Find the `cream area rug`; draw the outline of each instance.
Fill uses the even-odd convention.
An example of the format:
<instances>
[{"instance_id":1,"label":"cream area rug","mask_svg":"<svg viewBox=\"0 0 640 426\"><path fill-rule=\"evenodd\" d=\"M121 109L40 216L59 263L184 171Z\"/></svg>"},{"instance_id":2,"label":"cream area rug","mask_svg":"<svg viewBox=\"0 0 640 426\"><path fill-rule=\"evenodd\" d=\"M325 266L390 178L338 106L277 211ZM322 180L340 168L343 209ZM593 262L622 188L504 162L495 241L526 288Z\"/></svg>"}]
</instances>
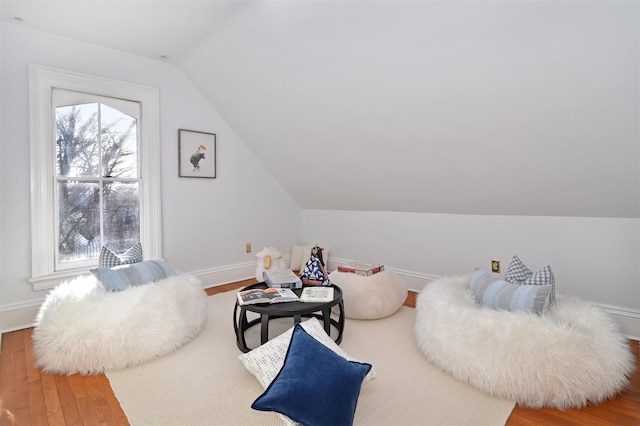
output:
<instances>
[{"instance_id":1,"label":"cream area rug","mask_svg":"<svg viewBox=\"0 0 640 426\"><path fill-rule=\"evenodd\" d=\"M200 334L192 341L173 353L140 366L106 373L113 390L132 425L280 425L283 421L273 413L255 411L249 407L262 392L260 384L244 367L237 358L241 353L236 345L232 322L235 291L209 296L206 322ZM457 380L433 366L417 348L414 333L415 310L403 306L398 312L387 318L369 321L347 319L341 348L358 360L372 364L377 373L377 378L363 383L356 411L354 425L504 425L514 407L513 402L492 397ZM294 325L292 320L279 319L270 329L270 337ZM249 347L255 347L258 341L257 325L247 333Z\"/></svg>"}]
</instances>

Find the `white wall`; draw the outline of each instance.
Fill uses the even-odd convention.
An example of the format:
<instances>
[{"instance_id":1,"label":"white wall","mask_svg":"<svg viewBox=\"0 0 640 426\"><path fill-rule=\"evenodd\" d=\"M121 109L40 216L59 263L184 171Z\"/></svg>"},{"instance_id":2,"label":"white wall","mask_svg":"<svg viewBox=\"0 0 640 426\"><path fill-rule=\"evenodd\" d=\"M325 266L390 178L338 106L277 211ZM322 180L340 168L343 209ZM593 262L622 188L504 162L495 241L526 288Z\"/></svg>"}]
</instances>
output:
<instances>
[{"instance_id":1,"label":"white wall","mask_svg":"<svg viewBox=\"0 0 640 426\"><path fill-rule=\"evenodd\" d=\"M606 217L640 217L639 127L640 2L628 1L320 1L252 2L182 57L179 65L304 209L457 213L464 214ZM289 164L314 164L320 171L300 179L299 170ZM308 190L322 185L332 191Z\"/></svg>"},{"instance_id":2,"label":"white wall","mask_svg":"<svg viewBox=\"0 0 640 426\"><path fill-rule=\"evenodd\" d=\"M423 280L411 281L415 290L430 277L471 272L476 266L488 268L490 259L501 259L505 270L512 255L517 254L533 269L550 264L555 272L559 292L575 295L608 307L631 319L631 327L637 326L640 309L640 228L638 219L455 215L410 213L301 210L178 69L172 65L32 30L13 24L3 24L1 46L0 242L0 331L28 324L21 312L34 312L46 292L34 293L28 281L30 274L30 197L27 64L32 63L160 87L161 106L163 238L165 259L181 270L195 272L216 284L230 270L252 275L253 254L244 254L244 242L253 242L254 251L271 244L286 252L291 243L317 242L331 248L331 258L378 262ZM216 132L218 137L218 178L213 180L177 178L177 132L178 128ZM626 334L640 335L637 328Z\"/></svg>"},{"instance_id":3,"label":"white wall","mask_svg":"<svg viewBox=\"0 0 640 426\"><path fill-rule=\"evenodd\" d=\"M210 282L204 284L217 284L221 280L251 277L254 273L255 252L265 246L273 245L284 250L296 242L300 233L301 211L296 204L179 70L172 65L6 23L1 27L2 138L0 148L0 236L0 330L15 328L26 320L20 312L33 312L47 292L34 292L28 281L31 271L29 136L28 103L28 64L37 64L156 87L160 89L161 156L164 259L184 272L196 272ZM213 132L217 134L217 179L178 178L177 132L179 128ZM254 252L245 255L245 242L253 242Z\"/></svg>"},{"instance_id":4,"label":"white wall","mask_svg":"<svg viewBox=\"0 0 640 426\"><path fill-rule=\"evenodd\" d=\"M410 280L413 290L420 290L422 285L434 276L471 273L477 266L489 271L491 259L501 259L503 275L513 255L517 254L528 267L534 271L550 264L556 279L557 292L577 296L603 306L620 317L618 322L624 322L627 335L640 336L638 322L640 315L640 219L509 216L490 216L321 210L303 210L303 240L318 243L330 248L333 260L354 260L380 263L407 273L408 277L424 275L425 280Z\"/></svg>"}]
</instances>

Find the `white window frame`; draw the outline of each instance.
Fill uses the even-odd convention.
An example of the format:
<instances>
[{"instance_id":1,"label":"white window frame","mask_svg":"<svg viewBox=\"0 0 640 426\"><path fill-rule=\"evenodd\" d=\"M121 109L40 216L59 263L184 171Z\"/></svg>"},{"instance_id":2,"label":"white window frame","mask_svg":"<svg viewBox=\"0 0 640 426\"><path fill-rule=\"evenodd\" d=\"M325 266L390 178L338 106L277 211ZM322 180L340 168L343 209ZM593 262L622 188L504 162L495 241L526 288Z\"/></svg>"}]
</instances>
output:
<instances>
[{"instance_id":1,"label":"white window frame","mask_svg":"<svg viewBox=\"0 0 640 426\"><path fill-rule=\"evenodd\" d=\"M155 88L36 65L29 65L31 176L31 212L32 276L30 280L34 291L46 290L69 278L90 272L85 268L55 272L56 213L54 200L55 182L55 128L52 95L53 88L57 88L140 102L141 108L141 121L139 130L140 144L140 173L142 181L140 189L140 236L145 259L162 259L161 216L159 102L159 90Z\"/></svg>"}]
</instances>

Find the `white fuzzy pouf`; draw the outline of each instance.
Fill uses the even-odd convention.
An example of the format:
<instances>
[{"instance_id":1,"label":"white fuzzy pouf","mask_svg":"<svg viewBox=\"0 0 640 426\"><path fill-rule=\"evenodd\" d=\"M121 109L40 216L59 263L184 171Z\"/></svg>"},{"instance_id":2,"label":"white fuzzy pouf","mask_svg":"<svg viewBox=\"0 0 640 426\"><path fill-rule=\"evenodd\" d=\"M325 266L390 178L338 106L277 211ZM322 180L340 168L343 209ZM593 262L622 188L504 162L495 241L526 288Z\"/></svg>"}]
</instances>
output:
<instances>
[{"instance_id":1,"label":"white fuzzy pouf","mask_svg":"<svg viewBox=\"0 0 640 426\"><path fill-rule=\"evenodd\" d=\"M71 374L94 374L141 364L157 357L168 354L192 339L199 333L204 323L207 307L206 294L197 278L187 274L183 274L164 279L158 282L129 288L120 292L106 292L93 275L84 275L59 285L49 293L37 316L33 337L33 347L37 366L50 373Z\"/></svg>"},{"instance_id":2,"label":"white fuzzy pouf","mask_svg":"<svg viewBox=\"0 0 640 426\"><path fill-rule=\"evenodd\" d=\"M417 298L415 332L418 346L430 361L455 377L495 396L515 401L520 405L536 408L545 406L563 409L581 407L589 403L598 403L613 396L625 388L628 382L628 376L634 369L634 360L626 339L618 332L615 324L604 311L584 301L558 295L556 307L542 317L532 313L497 311L477 304L469 288L469 276L443 278L428 283Z\"/></svg>"}]
</instances>

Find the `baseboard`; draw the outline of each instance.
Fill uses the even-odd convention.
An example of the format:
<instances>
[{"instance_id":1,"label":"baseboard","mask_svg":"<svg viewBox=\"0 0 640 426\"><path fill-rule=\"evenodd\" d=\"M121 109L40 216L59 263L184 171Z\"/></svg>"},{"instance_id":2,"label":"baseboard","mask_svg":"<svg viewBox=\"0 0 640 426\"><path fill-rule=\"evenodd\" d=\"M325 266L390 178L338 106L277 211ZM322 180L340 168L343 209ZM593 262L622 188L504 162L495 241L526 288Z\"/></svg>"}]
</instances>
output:
<instances>
[{"instance_id":1,"label":"baseboard","mask_svg":"<svg viewBox=\"0 0 640 426\"><path fill-rule=\"evenodd\" d=\"M385 265L385 269L391 270L403 278L409 291L413 291L419 293L427 283L435 279L439 278L438 276L394 268ZM330 258L328 264L328 269L332 271L337 269L338 266L345 265L353 260L338 258Z\"/></svg>"},{"instance_id":2,"label":"baseboard","mask_svg":"<svg viewBox=\"0 0 640 426\"><path fill-rule=\"evenodd\" d=\"M609 314L619 327L619 330L626 338L640 341L640 311L616 306L600 304L594 304ZM402 277L407 285L408 290L418 293L422 290L427 283L438 278L438 276L399 269L386 267ZM329 263L330 270L335 270L337 266L346 264L354 260L335 258L330 258Z\"/></svg>"},{"instance_id":3,"label":"baseboard","mask_svg":"<svg viewBox=\"0 0 640 426\"><path fill-rule=\"evenodd\" d=\"M255 277L256 263L252 261L243 263L189 272L201 280L203 288L207 288L241 281ZM32 327L40 307L45 298L42 299L2 306L0 313L0 334L26 328ZM618 325L620 331L625 337L636 340L640 340L640 311L627 308L601 304L596 304L611 316ZM408 290L419 293L427 283L440 277L433 275L395 268L387 267L402 277L407 285ZM333 271L339 266L353 261L348 259L330 258L326 269Z\"/></svg>"},{"instance_id":4,"label":"baseboard","mask_svg":"<svg viewBox=\"0 0 640 426\"><path fill-rule=\"evenodd\" d=\"M612 318L618 324L620 332L627 338L635 340L640 340L640 311L627 308L601 304L594 304L609 314Z\"/></svg>"},{"instance_id":5,"label":"baseboard","mask_svg":"<svg viewBox=\"0 0 640 426\"><path fill-rule=\"evenodd\" d=\"M239 264L231 265L196 271L190 273L200 279L204 288L208 288L222 285L245 280L251 278L255 278L256 272L256 261Z\"/></svg>"},{"instance_id":6,"label":"baseboard","mask_svg":"<svg viewBox=\"0 0 640 426\"><path fill-rule=\"evenodd\" d=\"M44 296L43 298L15 304L5 305L0 308L0 333L4 333L32 327L41 305L44 301ZM256 265L255 261L240 264L230 265L203 270L189 272L193 275L200 279L204 288L216 286L235 282L255 277Z\"/></svg>"},{"instance_id":7,"label":"baseboard","mask_svg":"<svg viewBox=\"0 0 640 426\"><path fill-rule=\"evenodd\" d=\"M2 306L0 314L0 333L5 333L31 327L33 326L40 307L45 298L19 303Z\"/></svg>"}]
</instances>

